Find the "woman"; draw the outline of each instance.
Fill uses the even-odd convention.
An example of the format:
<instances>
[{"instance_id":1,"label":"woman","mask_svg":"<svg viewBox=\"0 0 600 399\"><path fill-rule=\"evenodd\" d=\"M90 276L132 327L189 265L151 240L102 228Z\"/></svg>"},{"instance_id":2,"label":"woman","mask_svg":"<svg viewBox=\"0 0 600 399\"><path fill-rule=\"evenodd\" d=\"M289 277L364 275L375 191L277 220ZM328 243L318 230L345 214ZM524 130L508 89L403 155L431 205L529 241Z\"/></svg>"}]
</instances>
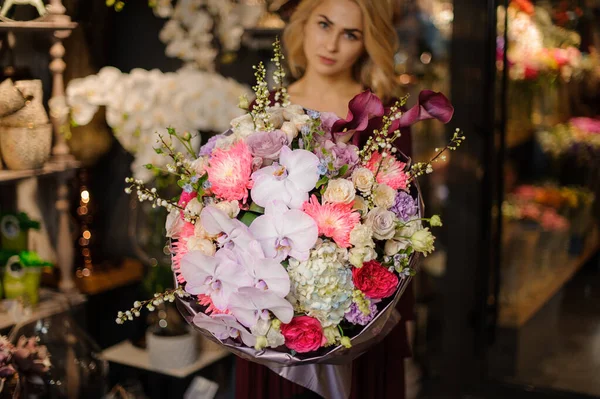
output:
<instances>
[{"instance_id":1,"label":"woman","mask_svg":"<svg viewBox=\"0 0 600 399\"><path fill-rule=\"evenodd\" d=\"M389 104L397 94L394 76L393 59L397 41L391 19L393 14L391 4L384 0L303 0L293 14L284 34L283 39L290 70L296 80L288 89L291 102L319 112L332 112L345 119L349 100L368 88ZM410 356L406 333L406 321L413 319L412 310L414 297L410 285L398 304L402 317L400 324L380 343L353 363L353 377L352 398L402 399L404 395L404 358ZM236 395L237 399L258 398L282 398L319 397L309 391L282 378L264 366L238 359L236 367ZM404 133L397 145L404 153L411 155L410 136Z\"/></svg>"}]
</instances>

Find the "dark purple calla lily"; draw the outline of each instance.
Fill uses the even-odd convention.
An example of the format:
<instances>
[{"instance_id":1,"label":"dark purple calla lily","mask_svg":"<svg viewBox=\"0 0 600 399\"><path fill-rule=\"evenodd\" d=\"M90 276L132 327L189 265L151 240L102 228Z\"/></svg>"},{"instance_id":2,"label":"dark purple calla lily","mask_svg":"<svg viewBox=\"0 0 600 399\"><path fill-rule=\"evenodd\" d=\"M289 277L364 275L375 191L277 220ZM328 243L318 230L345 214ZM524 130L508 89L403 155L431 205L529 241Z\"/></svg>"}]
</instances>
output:
<instances>
[{"instance_id":1,"label":"dark purple calla lily","mask_svg":"<svg viewBox=\"0 0 600 399\"><path fill-rule=\"evenodd\" d=\"M454 112L454 108L448 99L441 93L435 92L428 90L420 91L417 104L402 114L400 118L393 123L390 129L392 131L408 127L418 122L429 119L436 119L445 124L451 120Z\"/></svg>"},{"instance_id":2,"label":"dark purple calla lily","mask_svg":"<svg viewBox=\"0 0 600 399\"><path fill-rule=\"evenodd\" d=\"M384 107L380 99L370 91L367 90L359 94L352 99L348 105L349 109L346 119L340 119L334 122L331 131L336 142L338 141L347 142L355 133L364 131L369 125L369 121L375 117L380 117L384 115Z\"/></svg>"}]
</instances>

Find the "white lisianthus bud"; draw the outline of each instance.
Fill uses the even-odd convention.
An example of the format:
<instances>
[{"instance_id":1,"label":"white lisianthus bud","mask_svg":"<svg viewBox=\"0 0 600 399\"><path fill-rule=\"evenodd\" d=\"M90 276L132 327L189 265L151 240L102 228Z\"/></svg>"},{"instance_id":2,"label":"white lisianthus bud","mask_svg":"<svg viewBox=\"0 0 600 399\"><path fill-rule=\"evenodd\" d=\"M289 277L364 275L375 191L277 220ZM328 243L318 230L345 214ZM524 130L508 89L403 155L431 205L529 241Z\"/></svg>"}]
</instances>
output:
<instances>
[{"instance_id":1,"label":"white lisianthus bud","mask_svg":"<svg viewBox=\"0 0 600 399\"><path fill-rule=\"evenodd\" d=\"M411 237L410 240L413 247L417 252L423 253L424 256L434 251L434 243L435 237L430 233L429 228L425 228L415 232Z\"/></svg>"},{"instance_id":2,"label":"white lisianthus bud","mask_svg":"<svg viewBox=\"0 0 600 399\"><path fill-rule=\"evenodd\" d=\"M180 211L178 209L174 209L168 214L165 226L166 230L166 237L171 238L177 237L181 231L184 225L184 221L181 217Z\"/></svg>"},{"instance_id":3,"label":"white lisianthus bud","mask_svg":"<svg viewBox=\"0 0 600 399\"><path fill-rule=\"evenodd\" d=\"M430 219L430 225L433 227L437 227L442 226L442 222L440 217L437 215L433 215Z\"/></svg>"},{"instance_id":4,"label":"white lisianthus bud","mask_svg":"<svg viewBox=\"0 0 600 399\"><path fill-rule=\"evenodd\" d=\"M327 187L323 195L323 201L331 203L339 203L350 204L355 198L355 189L353 184L351 181L344 179L333 179L328 182Z\"/></svg>"},{"instance_id":5,"label":"white lisianthus bud","mask_svg":"<svg viewBox=\"0 0 600 399\"><path fill-rule=\"evenodd\" d=\"M374 181L374 176L372 172L367 168L358 168L353 171L352 176L352 181L355 187L362 192L370 192L372 188Z\"/></svg>"}]
</instances>

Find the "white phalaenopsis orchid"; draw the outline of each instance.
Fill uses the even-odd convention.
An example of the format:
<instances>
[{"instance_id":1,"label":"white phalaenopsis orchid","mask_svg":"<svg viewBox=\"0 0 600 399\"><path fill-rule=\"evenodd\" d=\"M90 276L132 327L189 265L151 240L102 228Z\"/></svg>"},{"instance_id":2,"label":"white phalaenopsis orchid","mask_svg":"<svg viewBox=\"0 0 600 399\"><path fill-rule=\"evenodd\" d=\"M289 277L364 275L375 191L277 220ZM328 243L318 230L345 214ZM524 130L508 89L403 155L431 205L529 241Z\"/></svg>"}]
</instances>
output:
<instances>
[{"instance_id":1,"label":"white phalaenopsis orchid","mask_svg":"<svg viewBox=\"0 0 600 399\"><path fill-rule=\"evenodd\" d=\"M213 334L218 340L225 340L229 338L241 338L245 345L252 346L256 345L256 338L251 334L240 324L236 321L235 317L227 314L221 314L210 316L208 316L203 313L198 313L193 320L194 324L199 327L207 330Z\"/></svg>"},{"instance_id":2,"label":"white phalaenopsis orchid","mask_svg":"<svg viewBox=\"0 0 600 399\"><path fill-rule=\"evenodd\" d=\"M239 220L230 218L225 212L214 206L207 206L202 210L200 218L202 224L205 230L211 235L215 236L220 235L218 240L221 245L230 247L235 246L239 246L246 249L254 239L248 227Z\"/></svg>"},{"instance_id":3,"label":"white phalaenopsis orchid","mask_svg":"<svg viewBox=\"0 0 600 399\"><path fill-rule=\"evenodd\" d=\"M202 294L210 296L214 306L220 310L227 309L230 296L240 287L251 286L253 282L253 278L246 272L243 266L239 264L237 256L230 249L222 248L213 256L208 256L199 251L192 251L188 253L182 258L180 267L181 273L187 282L186 287L186 291L195 295Z\"/></svg>"},{"instance_id":4,"label":"white phalaenopsis orchid","mask_svg":"<svg viewBox=\"0 0 600 399\"><path fill-rule=\"evenodd\" d=\"M294 311L291 303L270 290L264 290L252 287L242 287L230 297L228 308L240 323L248 327L252 327L257 323L259 319L265 320L269 320L270 316L269 312L271 312L283 323L289 323L293 317Z\"/></svg>"},{"instance_id":5,"label":"white phalaenopsis orchid","mask_svg":"<svg viewBox=\"0 0 600 399\"><path fill-rule=\"evenodd\" d=\"M259 243L255 240L245 247L239 246L235 246L235 252L238 257L240 264L242 264L246 272L253 278L253 287L263 290L268 290L283 298L290 292L290 281L288 273L282 265L276 260L265 258Z\"/></svg>"},{"instance_id":6,"label":"white phalaenopsis orchid","mask_svg":"<svg viewBox=\"0 0 600 399\"><path fill-rule=\"evenodd\" d=\"M303 203L307 201L309 191L313 189L319 178L318 165L319 167L319 159L314 153L304 150L292 150L288 147L284 146L281 150L279 163L260 169L252 174L252 178L254 183L251 193L252 201L260 206L265 207L272 201L279 200L292 209L300 209Z\"/></svg>"},{"instance_id":7,"label":"white phalaenopsis orchid","mask_svg":"<svg viewBox=\"0 0 600 399\"><path fill-rule=\"evenodd\" d=\"M291 210L281 201L273 201L265 207L265 214L254 220L250 226L250 230L253 235L260 243L266 257L274 259L278 261L283 261L289 256L293 257L301 261L308 259L309 252L316 243L318 236L318 228L315 220L303 212L295 209Z\"/></svg>"}]
</instances>

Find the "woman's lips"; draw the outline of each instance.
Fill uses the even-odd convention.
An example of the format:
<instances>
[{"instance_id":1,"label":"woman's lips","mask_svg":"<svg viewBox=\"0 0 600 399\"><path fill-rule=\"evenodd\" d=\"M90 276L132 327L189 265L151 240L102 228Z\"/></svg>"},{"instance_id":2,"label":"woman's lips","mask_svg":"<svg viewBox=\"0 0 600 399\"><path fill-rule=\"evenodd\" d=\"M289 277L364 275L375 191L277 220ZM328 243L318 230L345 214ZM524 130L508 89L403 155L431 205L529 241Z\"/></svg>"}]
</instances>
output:
<instances>
[{"instance_id":1,"label":"woman's lips","mask_svg":"<svg viewBox=\"0 0 600 399\"><path fill-rule=\"evenodd\" d=\"M332 65L336 63L336 60L322 56L319 56L320 62L326 65Z\"/></svg>"}]
</instances>

